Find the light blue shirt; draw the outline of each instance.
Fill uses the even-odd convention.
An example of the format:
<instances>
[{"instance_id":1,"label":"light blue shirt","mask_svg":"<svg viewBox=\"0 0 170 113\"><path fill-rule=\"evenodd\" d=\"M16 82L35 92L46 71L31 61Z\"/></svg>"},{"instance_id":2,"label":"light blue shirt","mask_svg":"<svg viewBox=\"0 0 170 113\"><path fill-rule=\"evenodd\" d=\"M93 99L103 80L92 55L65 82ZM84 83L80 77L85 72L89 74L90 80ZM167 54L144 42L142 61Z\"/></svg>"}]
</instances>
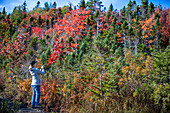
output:
<instances>
[{"instance_id":1,"label":"light blue shirt","mask_svg":"<svg viewBox=\"0 0 170 113\"><path fill-rule=\"evenodd\" d=\"M32 77L32 81L31 85L41 85L41 82L39 74L45 74L45 70L44 69L40 69L33 67L30 71L30 73Z\"/></svg>"}]
</instances>

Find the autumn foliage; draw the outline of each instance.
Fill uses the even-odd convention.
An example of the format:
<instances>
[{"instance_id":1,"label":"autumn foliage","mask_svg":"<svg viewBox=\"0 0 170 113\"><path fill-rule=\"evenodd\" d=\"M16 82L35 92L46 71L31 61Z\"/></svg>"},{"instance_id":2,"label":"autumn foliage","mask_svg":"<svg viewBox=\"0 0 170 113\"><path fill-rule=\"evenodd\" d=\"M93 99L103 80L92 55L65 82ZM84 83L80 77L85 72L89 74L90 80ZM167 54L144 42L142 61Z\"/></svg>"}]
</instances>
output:
<instances>
[{"instance_id":1,"label":"autumn foliage","mask_svg":"<svg viewBox=\"0 0 170 113\"><path fill-rule=\"evenodd\" d=\"M111 3L109 10L104 9L101 1L95 1L91 0L87 2L81 0L79 6L73 8L72 4L57 8L55 4L51 5L46 4L45 7L39 7L39 3L33 10L27 11L25 5L17 6L11 14L7 14L4 10L0 15L0 89L0 93L3 98L20 102L29 108L31 101L32 92L31 85L31 77L28 68L32 60L37 60L38 68L45 62L45 75L41 77L41 96L40 103L44 106L46 111L51 112L97 112L142 112L165 113L169 112L169 92L170 88L169 81L169 57L170 49L169 42L170 20L169 16L170 12L167 8L162 9L161 6L155 6L152 2L148 5L148 0L141 0L142 6L137 5L135 1L129 1L128 5L120 10L113 10L113 6ZM0 112L6 112L12 108L0 106ZM18 110L20 105L16 109ZM1 96L0 101L1 104Z\"/></svg>"}]
</instances>

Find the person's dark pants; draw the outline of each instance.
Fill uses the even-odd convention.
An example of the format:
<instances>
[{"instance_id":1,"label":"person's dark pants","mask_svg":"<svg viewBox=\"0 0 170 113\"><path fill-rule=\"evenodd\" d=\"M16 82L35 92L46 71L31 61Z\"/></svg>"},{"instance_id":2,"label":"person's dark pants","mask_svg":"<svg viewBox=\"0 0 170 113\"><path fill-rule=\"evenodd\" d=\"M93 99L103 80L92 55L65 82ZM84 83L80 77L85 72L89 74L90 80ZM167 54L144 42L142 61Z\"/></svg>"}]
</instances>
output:
<instances>
[{"instance_id":1,"label":"person's dark pants","mask_svg":"<svg viewBox=\"0 0 170 113\"><path fill-rule=\"evenodd\" d=\"M32 99L31 106L39 105L40 95L40 85L32 85L33 92Z\"/></svg>"}]
</instances>

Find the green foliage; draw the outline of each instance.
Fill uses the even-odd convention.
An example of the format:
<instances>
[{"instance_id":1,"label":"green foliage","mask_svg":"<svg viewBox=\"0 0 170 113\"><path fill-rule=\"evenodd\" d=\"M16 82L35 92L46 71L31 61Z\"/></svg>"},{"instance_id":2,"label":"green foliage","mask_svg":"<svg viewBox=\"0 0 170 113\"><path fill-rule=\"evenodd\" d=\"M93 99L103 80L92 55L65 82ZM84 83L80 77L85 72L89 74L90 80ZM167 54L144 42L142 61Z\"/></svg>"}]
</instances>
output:
<instances>
[{"instance_id":1,"label":"green foliage","mask_svg":"<svg viewBox=\"0 0 170 113\"><path fill-rule=\"evenodd\" d=\"M33 59L37 60L38 68L45 62L45 75L40 78L42 82L40 103L44 106L46 106L46 112L104 112L109 113L113 112L118 113L135 113L139 112L164 113L168 112L169 102L169 66L170 46L168 46L168 27L165 22L169 21L166 15L169 14L169 10L163 10L157 9L157 13L152 2L148 5L148 0L143 0L140 8L135 1L129 1L128 7L123 7L120 12L113 10L112 4L107 12L102 10L102 2L99 0L92 0L85 2L85 0L81 0L80 5L77 9L73 10L68 5L61 8L56 8L56 2L50 5L46 1L44 8L39 7L40 3L39 0L33 10L26 12L26 2L21 6L16 6L11 14L6 15L5 8L0 15L0 44L0 75L0 94L5 98L19 101L26 105L30 106L31 94L31 82L30 78L24 79L31 76L28 71L28 66ZM10 103L0 100L0 111L7 112ZM159 43L166 43L161 47ZM72 17L80 16L73 20ZM83 14L86 10L89 14ZM158 41L158 49L155 46ZM66 16L68 14L73 16ZM155 39L159 36L158 40ZM98 27L98 33L96 29Z\"/></svg>"},{"instance_id":2,"label":"green foliage","mask_svg":"<svg viewBox=\"0 0 170 113\"><path fill-rule=\"evenodd\" d=\"M97 10L94 16L94 18L100 17L99 16L99 10Z\"/></svg>"},{"instance_id":3,"label":"green foliage","mask_svg":"<svg viewBox=\"0 0 170 113\"><path fill-rule=\"evenodd\" d=\"M39 26L40 27L42 23L41 16L40 14L37 20L37 23Z\"/></svg>"},{"instance_id":4,"label":"green foliage","mask_svg":"<svg viewBox=\"0 0 170 113\"><path fill-rule=\"evenodd\" d=\"M85 0L81 0L80 3L80 7L84 9L85 8L86 8L85 4Z\"/></svg>"},{"instance_id":5,"label":"green foliage","mask_svg":"<svg viewBox=\"0 0 170 113\"><path fill-rule=\"evenodd\" d=\"M55 1L54 2L52 6L54 8L56 8L57 5Z\"/></svg>"},{"instance_id":6,"label":"green foliage","mask_svg":"<svg viewBox=\"0 0 170 113\"><path fill-rule=\"evenodd\" d=\"M5 15L6 15L5 7L3 7L3 9L2 14Z\"/></svg>"},{"instance_id":7,"label":"green foliage","mask_svg":"<svg viewBox=\"0 0 170 113\"><path fill-rule=\"evenodd\" d=\"M16 30L12 37L11 40L12 38L12 43L18 35L19 34Z\"/></svg>"},{"instance_id":8,"label":"green foliage","mask_svg":"<svg viewBox=\"0 0 170 113\"><path fill-rule=\"evenodd\" d=\"M33 23L33 19L35 18L31 17L29 19L30 24L32 21Z\"/></svg>"},{"instance_id":9,"label":"green foliage","mask_svg":"<svg viewBox=\"0 0 170 113\"><path fill-rule=\"evenodd\" d=\"M109 9L109 11L113 12L111 11L113 11L113 6L111 2Z\"/></svg>"},{"instance_id":10,"label":"green foliage","mask_svg":"<svg viewBox=\"0 0 170 113\"><path fill-rule=\"evenodd\" d=\"M44 5L44 7L45 5L44 10L49 11L50 8L48 2L45 2Z\"/></svg>"},{"instance_id":11,"label":"green foliage","mask_svg":"<svg viewBox=\"0 0 170 113\"><path fill-rule=\"evenodd\" d=\"M30 44L29 44L36 52L37 48L37 43L38 39L37 41L38 37L33 37L31 40Z\"/></svg>"},{"instance_id":12,"label":"green foliage","mask_svg":"<svg viewBox=\"0 0 170 113\"><path fill-rule=\"evenodd\" d=\"M162 84L170 82L169 81L169 62L168 62L170 59L170 46L167 46L167 47L164 52L157 52L153 53L154 60L154 64L155 70L154 69L155 74L159 75L155 77L157 78L154 79L156 79L158 83L164 83Z\"/></svg>"}]
</instances>

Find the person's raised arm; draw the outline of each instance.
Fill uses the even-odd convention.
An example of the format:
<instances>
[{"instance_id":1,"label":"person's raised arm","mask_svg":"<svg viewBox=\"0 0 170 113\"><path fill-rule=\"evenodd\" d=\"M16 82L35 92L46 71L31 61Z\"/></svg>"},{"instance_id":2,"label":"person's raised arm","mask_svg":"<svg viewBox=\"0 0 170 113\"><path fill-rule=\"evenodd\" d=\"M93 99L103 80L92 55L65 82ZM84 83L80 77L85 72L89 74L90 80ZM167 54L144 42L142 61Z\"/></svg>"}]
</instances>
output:
<instances>
[{"instance_id":1,"label":"person's raised arm","mask_svg":"<svg viewBox=\"0 0 170 113\"><path fill-rule=\"evenodd\" d=\"M40 74L45 74L45 72L44 68L41 68L41 70L37 68L34 68L34 72Z\"/></svg>"}]
</instances>

